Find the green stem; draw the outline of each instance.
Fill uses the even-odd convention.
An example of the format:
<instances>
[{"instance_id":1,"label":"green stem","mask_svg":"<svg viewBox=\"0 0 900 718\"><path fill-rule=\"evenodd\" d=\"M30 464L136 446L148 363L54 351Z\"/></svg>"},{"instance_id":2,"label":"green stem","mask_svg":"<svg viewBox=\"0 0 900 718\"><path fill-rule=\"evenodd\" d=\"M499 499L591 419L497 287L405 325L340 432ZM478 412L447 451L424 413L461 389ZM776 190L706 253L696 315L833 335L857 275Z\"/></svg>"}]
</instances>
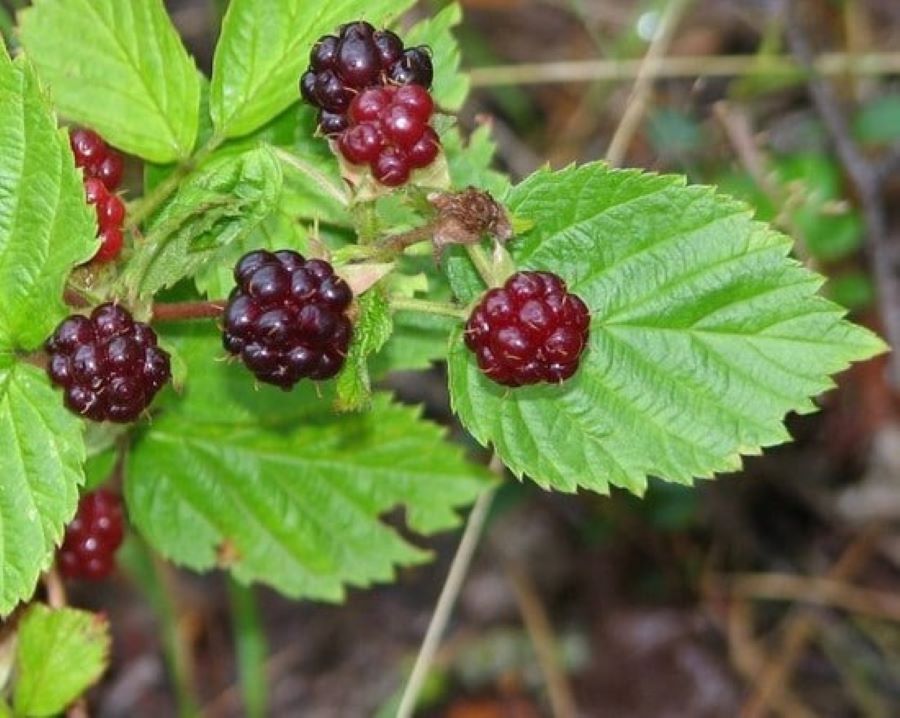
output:
<instances>
[{"instance_id":1,"label":"green stem","mask_svg":"<svg viewBox=\"0 0 900 718\"><path fill-rule=\"evenodd\" d=\"M267 684L265 666L267 651L267 642L253 588L244 586L229 578L228 585L234 631L234 635L240 686L245 708L245 715L249 718L264 718L267 710Z\"/></svg>"},{"instance_id":2,"label":"green stem","mask_svg":"<svg viewBox=\"0 0 900 718\"><path fill-rule=\"evenodd\" d=\"M494 270L494 266L490 257L483 247L479 244L466 245L467 252L476 269L483 280L488 287L494 287L500 284Z\"/></svg>"},{"instance_id":3,"label":"green stem","mask_svg":"<svg viewBox=\"0 0 900 718\"><path fill-rule=\"evenodd\" d=\"M344 207L350 204L350 199L344 188L334 183L331 179L321 172L313 165L305 160L291 153L279 148L273 148L274 153L283 163L309 178L319 187Z\"/></svg>"},{"instance_id":4,"label":"green stem","mask_svg":"<svg viewBox=\"0 0 900 718\"><path fill-rule=\"evenodd\" d=\"M218 135L213 135L202 148L187 160L177 165L170 175L146 195L129 207L126 229L137 228L157 210L175 191L184 179L188 175L201 164L224 142L225 138Z\"/></svg>"},{"instance_id":5,"label":"green stem","mask_svg":"<svg viewBox=\"0 0 900 718\"><path fill-rule=\"evenodd\" d=\"M395 311L405 311L429 314L463 320L468 319L468 312L463 308L440 302L410 298L392 298L390 301L391 308Z\"/></svg>"}]
</instances>

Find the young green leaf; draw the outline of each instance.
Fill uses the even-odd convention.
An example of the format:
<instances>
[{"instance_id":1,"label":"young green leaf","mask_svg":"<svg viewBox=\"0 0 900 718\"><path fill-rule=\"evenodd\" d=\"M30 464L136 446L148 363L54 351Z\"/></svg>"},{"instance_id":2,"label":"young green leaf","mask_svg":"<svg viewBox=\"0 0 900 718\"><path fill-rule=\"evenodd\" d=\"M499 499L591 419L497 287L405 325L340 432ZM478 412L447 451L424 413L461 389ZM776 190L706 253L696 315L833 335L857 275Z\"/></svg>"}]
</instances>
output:
<instances>
[{"instance_id":1,"label":"young green leaf","mask_svg":"<svg viewBox=\"0 0 900 718\"><path fill-rule=\"evenodd\" d=\"M339 601L346 584L361 586L392 578L393 566L417 563L427 556L379 519L385 512L403 505L410 528L426 534L451 527L459 520L454 509L470 503L486 485L487 473L465 461L460 450L442 441L442 430L420 418L417 410L396 405L383 396L376 397L371 413L334 415L329 397L317 397L315 388L306 383L288 395L270 387L257 388L241 365L214 361L219 337L190 328L180 340L192 377L184 397L159 416L137 443L127 468L126 495L131 519L155 548L176 562L201 571L218 565L230 568L238 580L266 582L288 595Z\"/></svg>"},{"instance_id":2,"label":"young green leaf","mask_svg":"<svg viewBox=\"0 0 900 718\"><path fill-rule=\"evenodd\" d=\"M215 56L211 90L211 112L217 132L225 137L236 137L250 133L299 100L298 80L306 68L311 47L321 35L334 32L339 24L363 17L377 26L405 11L412 4L412 0L332 0L328 2L309 2L305 0L268 0L264 4L254 0L232 0L225 17Z\"/></svg>"},{"instance_id":3,"label":"young green leaf","mask_svg":"<svg viewBox=\"0 0 900 718\"><path fill-rule=\"evenodd\" d=\"M35 349L67 313L62 297L65 281L74 265L89 259L96 249L95 220L84 200L84 190L64 133L57 129L55 119L30 65L22 58L13 63L0 46L0 144L3 148L0 158L0 323L0 349Z\"/></svg>"},{"instance_id":4,"label":"young green leaf","mask_svg":"<svg viewBox=\"0 0 900 718\"><path fill-rule=\"evenodd\" d=\"M512 190L507 199L511 213L535 223L531 231L510 246L519 266L559 273L592 310L591 340L577 375L563 385L505 389L482 375L458 334L450 356L450 386L453 405L467 429L483 444L491 444L516 475L528 474L541 485L571 492L582 486L605 493L611 484L642 493L648 474L683 483L740 467L740 457L789 439L782 420L790 411L811 412L816 408L809 399L833 386L828 376L884 350L884 344L871 333L844 320L844 310L816 294L823 280L789 257L791 240L753 219L748 207L703 187L686 187L682 178L613 170L599 163L556 172L540 171Z\"/></svg>"},{"instance_id":5,"label":"young green leaf","mask_svg":"<svg viewBox=\"0 0 900 718\"><path fill-rule=\"evenodd\" d=\"M188 157L194 148L199 119L200 77L193 61L185 49L160 0L36 0L33 6L20 14L20 35L27 53L35 63L43 79L50 84L54 100L61 113L74 121L94 128L116 147L152 162L164 163Z\"/></svg>"},{"instance_id":6,"label":"young green leaf","mask_svg":"<svg viewBox=\"0 0 900 718\"><path fill-rule=\"evenodd\" d=\"M62 407L59 395L52 389L42 371L32 366L15 362L12 356L0 354L0 474L3 478L3 500L0 504L0 614L6 615L20 601L30 597L41 571L46 569L52 559L54 547L61 541L65 524L75 513L79 486L84 480L82 465L85 459L81 422Z\"/></svg>"},{"instance_id":7,"label":"young green leaf","mask_svg":"<svg viewBox=\"0 0 900 718\"><path fill-rule=\"evenodd\" d=\"M99 615L70 608L52 609L42 604L33 604L19 623L16 663L17 678L13 700L16 715L33 717L52 716L61 713L89 687L98 680L107 666L110 642L109 628L106 619Z\"/></svg>"},{"instance_id":8,"label":"young green leaf","mask_svg":"<svg viewBox=\"0 0 900 718\"><path fill-rule=\"evenodd\" d=\"M203 168L184 182L173 199L154 220L143 242L139 244L122 280L130 295L148 296L193 274L209 263L215 263L218 253L234 242L239 242L261 224L276 208L282 185L281 165L267 147L261 147L236 156L225 156Z\"/></svg>"},{"instance_id":9,"label":"young green leaf","mask_svg":"<svg viewBox=\"0 0 900 718\"><path fill-rule=\"evenodd\" d=\"M510 189L510 181L506 176L492 168L497 147L491 136L491 124L484 124L477 128L465 142L459 130L456 126L442 134L442 142L446 154L453 186L460 188L474 186L491 193L496 197L502 196Z\"/></svg>"},{"instance_id":10,"label":"young green leaf","mask_svg":"<svg viewBox=\"0 0 900 718\"><path fill-rule=\"evenodd\" d=\"M460 51L459 44L451 31L462 21L462 9L458 3L453 2L435 15L416 24L404 37L405 44L410 47L420 45L426 45L431 48L435 73L433 85L434 99L441 109L451 111L459 111L468 96L470 84L468 75L460 71Z\"/></svg>"},{"instance_id":11,"label":"young green leaf","mask_svg":"<svg viewBox=\"0 0 900 718\"><path fill-rule=\"evenodd\" d=\"M359 318L355 324L354 335L344 367L337 379L337 408L343 411L359 411L369 407L371 400L371 383L369 371L369 357L380 350L392 335L393 323L390 306L385 298L376 287L359 298Z\"/></svg>"}]
</instances>

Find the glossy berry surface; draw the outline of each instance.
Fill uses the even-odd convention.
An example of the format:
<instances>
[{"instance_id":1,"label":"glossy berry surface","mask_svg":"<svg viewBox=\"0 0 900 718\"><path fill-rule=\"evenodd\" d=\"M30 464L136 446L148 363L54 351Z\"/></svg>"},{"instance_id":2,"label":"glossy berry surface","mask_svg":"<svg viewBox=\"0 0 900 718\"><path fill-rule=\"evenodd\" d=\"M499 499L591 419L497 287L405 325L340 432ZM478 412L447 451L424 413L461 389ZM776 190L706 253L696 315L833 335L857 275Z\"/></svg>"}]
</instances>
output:
<instances>
[{"instance_id":1,"label":"glossy berry surface","mask_svg":"<svg viewBox=\"0 0 900 718\"><path fill-rule=\"evenodd\" d=\"M100 247L94 257L94 261L104 263L114 261L120 255L123 244L123 225L126 213L124 204L119 196L109 191L99 178L86 178L85 183L86 202L95 207L98 223L98 236L101 242Z\"/></svg>"},{"instance_id":2,"label":"glossy berry surface","mask_svg":"<svg viewBox=\"0 0 900 718\"><path fill-rule=\"evenodd\" d=\"M75 517L67 527L63 543L58 552L57 559L60 570L65 577L72 579L101 580L109 576L115 569L115 554L122 542L124 533L122 504L118 495L106 490L98 490L81 497Z\"/></svg>"},{"instance_id":3,"label":"glossy berry surface","mask_svg":"<svg viewBox=\"0 0 900 718\"><path fill-rule=\"evenodd\" d=\"M70 135L70 143L75 159L76 166L82 168L85 178L98 178L110 192L114 192L119 188L124 168L123 156L110 147L97 133L87 129L74 129Z\"/></svg>"},{"instance_id":4,"label":"glossy berry surface","mask_svg":"<svg viewBox=\"0 0 900 718\"><path fill-rule=\"evenodd\" d=\"M120 306L108 303L95 308L90 317L74 314L63 321L45 345L49 356L48 373L52 382L64 390L64 403L71 411L90 420L126 423L135 421L150 404L157 393L171 378L170 358L167 352L157 346L157 335L148 325L134 321L129 312Z\"/></svg>"},{"instance_id":5,"label":"glossy berry surface","mask_svg":"<svg viewBox=\"0 0 900 718\"><path fill-rule=\"evenodd\" d=\"M351 103L348 111L349 127L337 139L338 150L349 163L357 165L369 165L376 180L385 186L396 187L407 182L412 171L429 166L438 156L440 149L440 138L429 124L434 108L433 100L426 89L417 85L369 88L359 93Z\"/></svg>"},{"instance_id":6,"label":"glossy berry surface","mask_svg":"<svg viewBox=\"0 0 900 718\"><path fill-rule=\"evenodd\" d=\"M433 78L433 66L429 49L424 46L406 49L400 37L389 30L377 30L369 23L358 21L341 26L337 35L325 35L318 40L310 51L308 70L300 78L300 91L305 101L319 109L319 128L325 135L336 135L344 130L336 116L345 116L353 99L365 88L416 84L429 89Z\"/></svg>"},{"instance_id":7,"label":"glossy berry surface","mask_svg":"<svg viewBox=\"0 0 900 718\"><path fill-rule=\"evenodd\" d=\"M568 291L565 282L554 273L523 271L515 274L501 287L488 291L473 311L466 325L465 344L476 356L480 369L496 383L512 387L542 383L560 383L572 377L576 372L589 338L590 313L583 300Z\"/></svg>"},{"instance_id":8,"label":"glossy berry surface","mask_svg":"<svg viewBox=\"0 0 900 718\"><path fill-rule=\"evenodd\" d=\"M254 251L246 254L234 268L236 284L225 310L223 343L227 351L240 358L250 371L261 381L289 390L301 379L324 380L334 377L343 366L352 335L352 325L346 314L354 297L349 285L336 274L328 262L318 259L307 259L293 251L283 250L278 252Z\"/></svg>"}]
</instances>

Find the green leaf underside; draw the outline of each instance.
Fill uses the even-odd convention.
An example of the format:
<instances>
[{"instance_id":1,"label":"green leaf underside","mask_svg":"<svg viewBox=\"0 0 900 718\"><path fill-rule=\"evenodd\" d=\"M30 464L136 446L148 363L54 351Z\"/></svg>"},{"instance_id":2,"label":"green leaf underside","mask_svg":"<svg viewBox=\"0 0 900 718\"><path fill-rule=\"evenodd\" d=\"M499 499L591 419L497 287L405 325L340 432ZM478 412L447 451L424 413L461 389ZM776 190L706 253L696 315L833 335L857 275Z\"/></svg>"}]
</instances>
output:
<instances>
[{"instance_id":1,"label":"green leaf underside","mask_svg":"<svg viewBox=\"0 0 900 718\"><path fill-rule=\"evenodd\" d=\"M78 494L78 487L84 480L82 465L85 459L81 421L61 407L58 393L52 390L42 371L29 365L15 364L10 356L0 355L0 473L3 483L0 502L0 614L7 614L19 601L30 597L40 573L51 563L54 548L61 540L65 524L74 515Z\"/></svg>"},{"instance_id":2,"label":"green leaf underside","mask_svg":"<svg viewBox=\"0 0 900 718\"><path fill-rule=\"evenodd\" d=\"M193 60L187 53L160 0L36 0L33 7L20 14L21 38L26 51L36 64L43 79L50 84L56 106L64 116L99 131L109 143L129 153L153 162L164 163L190 156L197 135L199 119L200 77Z\"/></svg>"},{"instance_id":3,"label":"green leaf underside","mask_svg":"<svg viewBox=\"0 0 900 718\"><path fill-rule=\"evenodd\" d=\"M89 258L96 248L95 221L85 202L81 177L76 171L66 135L57 129L55 120L31 67L22 59L12 62L0 47L0 350L16 348L30 350L36 348L67 313L62 297L66 277L73 266Z\"/></svg>"},{"instance_id":4,"label":"green leaf underside","mask_svg":"<svg viewBox=\"0 0 900 718\"><path fill-rule=\"evenodd\" d=\"M126 493L131 518L155 548L176 562L201 571L225 563L239 580L266 582L288 595L339 601L346 585L362 586L392 579L394 566L421 562L427 554L407 543L379 517L399 504L405 506L407 522L413 530L429 533L455 526L458 520L455 508L469 504L486 485L486 473L465 461L459 449L443 442L441 429L420 419L418 410L391 404L385 396L377 396L369 413L338 416L333 413L329 396L318 397L315 388L301 384L289 395L267 386L256 390L246 372L238 365L214 361L218 338L212 334L178 338L192 376L185 398L155 420L138 442L127 470Z\"/></svg>"},{"instance_id":5,"label":"green leaf underside","mask_svg":"<svg viewBox=\"0 0 900 718\"><path fill-rule=\"evenodd\" d=\"M309 49L321 35L334 32L339 24L362 17L378 27L404 11L412 4L412 0L333 0L329 2L310 2L306 0L268 0L264 4L254 0L232 0L223 22L222 31L216 51L211 89L211 112L217 132L227 137L237 137L251 132L264 124L298 100L297 80L307 66Z\"/></svg>"},{"instance_id":6,"label":"green leaf underside","mask_svg":"<svg viewBox=\"0 0 900 718\"><path fill-rule=\"evenodd\" d=\"M557 272L592 309L591 340L578 375L563 385L508 389L492 383L478 371L474 358L457 335L450 358L451 401L465 426L482 444L492 444L515 475L529 474L540 485L568 491L583 487L606 493L611 484L642 493L649 475L680 483L740 468L741 457L790 439L782 422L788 411L813 412L812 398L833 386L830 375L884 350L884 344L870 332L843 320L844 310L816 294L823 280L789 257L790 239L754 220L747 206L704 187L685 187L683 178L609 169L598 163L556 172L540 171L510 191L506 201L512 214L534 223L534 228L510 246L519 267Z\"/></svg>"},{"instance_id":7,"label":"green leaf underside","mask_svg":"<svg viewBox=\"0 0 900 718\"><path fill-rule=\"evenodd\" d=\"M16 714L26 716L50 716L59 714L101 676L107 664L110 642L108 622L100 616L84 611L68 608L53 610L42 604L34 604L19 623L16 663L17 679L14 700Z\"/></svg>"},{"instance_id":8,"label":"green leaf underside","mask_svg":"<svg viewBox=\"0 0 900 718\"><path fill-rule=\"evenodd\" d=\"M171 286L208 265L215 266L220 252L228 251L229 245L247 238L276 208L282 185L281 165L267 147L261 147L236 156L227 156L207 166L185 181L173 199L154 221L148 233L148 239L138 248L123 277L123 281L133 295L149 296L163 288Z\"/></svg>"},{"instance_id":9,"label":"green leaf underside","mask_svg":"<svg viewBox=\"0 0 900 718\"><path fill-rule=\"evenodd\" d=\"M413 26L408 33L402 34L406 47L425 45L431 49L435 75L433 83L433 92L435 101L440 108L449 111L459 111L468 95L470 85L468 75L460 71L460 48L451 30L462 21L462 10L459 4L454 2L435 15Z\"/></svg>"}]
</instances>

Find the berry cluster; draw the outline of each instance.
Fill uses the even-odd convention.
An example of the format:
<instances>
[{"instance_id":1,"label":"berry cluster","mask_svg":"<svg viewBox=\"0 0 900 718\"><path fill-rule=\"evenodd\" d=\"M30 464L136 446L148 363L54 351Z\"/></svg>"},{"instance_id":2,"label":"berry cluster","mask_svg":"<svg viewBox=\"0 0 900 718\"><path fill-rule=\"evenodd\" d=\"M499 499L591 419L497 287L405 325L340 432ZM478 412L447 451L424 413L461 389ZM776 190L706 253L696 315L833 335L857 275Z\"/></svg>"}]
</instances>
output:
<instances>
[{"instance_id":1,"label":"berry cluster","mask_svg":"<svg viewBox=\"0 0 900 718\"><path fill-rule=\"evenodd\" d=\"M97 133L86 129L77 129L70 134L70 142L75 158L76 165L83 170L87 202L95 207L97 215L101 245L93 260L100 262L111 262L119 256L123 243L122 227L125 217L125 206L116 193L122 178L123 168L123 159L120 154L108 146Z\"/></svg>"},{"instance_id":2,"label":"berry cluster","mask_svg":"<svg viewBox=\"0 0 900 718\"><path fill-rule=\"evenodd\" d=\"M115 554L123 539L123 512L120 498L112 492L102 489L82 496L75 517L67 527L64 540L58 552L58 564L63 575L71 579L102 580L111 574L115 567Z\"/></svg>"},{"instance_id":3,"label":"berry cluster","mask_svg":"<svg viewBox=\"0 0 900 718\"><path fill-rule=\"evenodd\" d=\"M300 89L305 100L319 109L319 127L323 133L337 140L339 150L350 163L370 165L376 180L387 186L398 186L407 181L411 170L428 166L437 156L440 146L438 136L428 124L433 111L433 102L428 92L433 78L432 61L427 47L404 48L402 40L390 30L376 30L368 23L360 21L341 26L338 36L327 35L319 39L311 51L309 69L301 76Z\"/></svg>"},{"instance_id":4,"label":"berry cluster","mask_svg":"<svg viewBox=\"0 0 900 718\"><path fill-rule=\"evenodd\" d=\"M479 366L489 378L500 384L513 387L543 382L560 383L575 375L588 340L590 320L589 310L580 298L568 292L565 282L553 273L523 271L515 274L500 288L493 289L486 293L469 318L465 333L466 346L476 355Z\"/></svg>"},{"instance_id":5,"label":"berry cluster","mask_svg":"<svg viewBox=\"0 0 900 718\"><path fill-rule=\"evenodd\" d=\"M357 95L351 103L348 112L350 127L338 137L337 147L348 162L359 165L370 164L374 178L386 186L399 186L407 181L412 170L426 167L434 161L440 149L439 137L429 123L434 107L432 99L427 90L418 85L371 87Z\"/></svg>"},{"instance_id":6,"label":"berry cluster","mask_svg":"<svg viewBox=\"0 0 900 718\"><path fill-rule=\"evenodd\" d=\"M336 375L343 366L352 334L352 325L346 314L353 298L352 290L344 280L337 276L329 263L319 259L307 259L289 249L276 252L254 251L247 254L237 263L234 274L238 286L233 290L224 314L224 346L232 355L238 355L259 380L289 390L301 379L325 380Z\"/></svg>"},{"instance_id":7,"label":"berry cluster","mask_svg":"<svg viewBox=\"0 0 900 718\"><path fill-rule=\"evenodd\" d=\"M89 317L74 314L63 321L45 346L49 356L48 373L53 383L64 389L66 406L75 413L95 421L132 422L149 406L157 392L171 378L169 354L157 346L157 335L148 325L134 320L128 311L118 305L107 303L96 308Z\"/></svg>"}]
</instances>

